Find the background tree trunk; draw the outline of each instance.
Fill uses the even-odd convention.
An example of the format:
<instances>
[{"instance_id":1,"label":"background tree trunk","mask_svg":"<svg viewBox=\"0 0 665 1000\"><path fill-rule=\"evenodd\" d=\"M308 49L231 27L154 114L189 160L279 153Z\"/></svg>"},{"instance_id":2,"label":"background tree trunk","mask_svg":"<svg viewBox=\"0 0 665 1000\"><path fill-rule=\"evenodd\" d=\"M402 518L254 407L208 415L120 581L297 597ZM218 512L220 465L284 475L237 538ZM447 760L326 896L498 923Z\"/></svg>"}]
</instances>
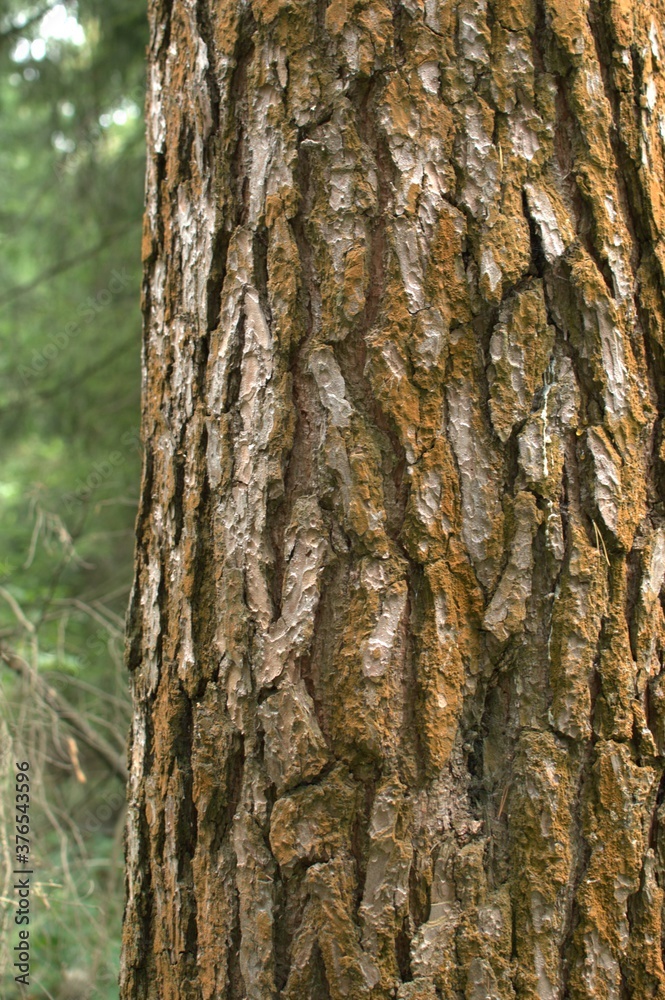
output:
<instances>
[{"instance_id":1,"label":"background tree trunk","mask_svg":"<svg viewBox=\"0 0 665 1000\"><path fill-rule=\"evenodd\" d=\"M665 866L665 681L663 437L665 346L665 6L662 0L541 0L330 0L151 0L148 122L150 147L145 232L144 480L128 650L134 692L122 1000L336 1000L340 998L618 1000L665 997L661 939Z\"/></svg>"}]
</instances>

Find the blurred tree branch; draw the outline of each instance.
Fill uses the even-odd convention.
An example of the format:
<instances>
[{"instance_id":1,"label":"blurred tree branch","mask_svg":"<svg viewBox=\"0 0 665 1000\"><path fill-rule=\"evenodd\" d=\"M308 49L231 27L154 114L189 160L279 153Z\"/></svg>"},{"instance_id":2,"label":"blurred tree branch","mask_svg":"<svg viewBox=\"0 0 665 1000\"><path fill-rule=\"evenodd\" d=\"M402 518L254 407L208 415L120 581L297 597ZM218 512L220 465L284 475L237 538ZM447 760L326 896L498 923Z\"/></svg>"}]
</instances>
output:
<instances>
[{"instance_id":1,"label":"blurred tree branch","mask_svg":"<svg viewBox=\"0 0 665 1000\"><path fill-rule=\"evenodd\" d=\"M78 265L89 261L92 257L101 252L136 226L137 224L133 223L108 234L96 244L60 261L43 271L32 280L22 285L15 286L0 296L0 308L29 293L41 284Z\"/></svg>"}]
</instances>

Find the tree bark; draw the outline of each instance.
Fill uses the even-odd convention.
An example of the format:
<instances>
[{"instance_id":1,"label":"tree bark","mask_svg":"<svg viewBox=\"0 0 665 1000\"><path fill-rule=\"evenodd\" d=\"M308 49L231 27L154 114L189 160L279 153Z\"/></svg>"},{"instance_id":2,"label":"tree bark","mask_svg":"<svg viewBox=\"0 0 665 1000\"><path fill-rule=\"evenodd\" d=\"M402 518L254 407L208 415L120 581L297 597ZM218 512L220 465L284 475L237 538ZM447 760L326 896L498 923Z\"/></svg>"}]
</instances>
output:
<instances>
[{"instance_id":1,"label":"tree bark","mask_svg":"<svg viewBox=\"0 0 665 1000\"><path fill-rule=\"evenodd\" d=\"M145 237L144 474L127 648L135 704L130 754L127 891L121 983L122 1000L509 1000L640 1000L665 997L662 924L665 881L665 620L660 598L665 572L665 71L664 0L356 0L151 0Z\"/></svg>"}]
</instances>

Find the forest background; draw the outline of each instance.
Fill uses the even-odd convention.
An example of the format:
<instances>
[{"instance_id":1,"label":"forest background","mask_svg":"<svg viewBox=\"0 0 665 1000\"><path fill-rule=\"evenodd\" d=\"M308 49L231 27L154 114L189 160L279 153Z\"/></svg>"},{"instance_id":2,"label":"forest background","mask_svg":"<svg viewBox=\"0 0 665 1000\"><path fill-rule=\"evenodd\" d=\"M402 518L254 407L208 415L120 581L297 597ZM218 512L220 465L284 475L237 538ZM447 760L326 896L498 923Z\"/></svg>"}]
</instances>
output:
<instances>
[{"instance_id":1,"label":"forest background","mask_svg":"<svg viewBox=\"0 0 665 1000\"><path fill-rule=\"evenodd\" d=\"M86 0L29 4L0 0L0 513L0 767L1 933L0 971L3 997L106 998L116 998L122 901L123 766L130 707L122 661L123 623L132 572L133 534L140 465L138 422L140 387L140 243L144 165L143 109L146 14L141 0ZM14 816L9 809L13 760L29 759L33 778L32 843L34 870L31 928L32 980L31 990L13 993L10 952L14 912L10 850Z\"/></svg>"}]
</instances>

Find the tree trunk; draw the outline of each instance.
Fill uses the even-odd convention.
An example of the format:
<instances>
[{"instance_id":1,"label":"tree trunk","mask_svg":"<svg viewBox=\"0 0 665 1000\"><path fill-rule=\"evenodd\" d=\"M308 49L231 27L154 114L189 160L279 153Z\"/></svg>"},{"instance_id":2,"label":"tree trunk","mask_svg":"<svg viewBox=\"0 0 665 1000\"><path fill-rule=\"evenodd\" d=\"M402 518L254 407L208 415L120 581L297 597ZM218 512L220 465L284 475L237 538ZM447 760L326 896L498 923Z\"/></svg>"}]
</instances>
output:
<instances>
[{"instance_id":1,"label":"tree trunk","mask_svg":"<svg viewBox=\"0 0 665 1000\"><path fill-rule=\"evenodd\" d=\"M145 229L144 478L127 652L135 703L130 759L127 891L121 993L123 1000L509 1000L640 1000L665 997L662 942L665 877L665 619L659 597L665 574L665 72L665 0L401 0L252 0L152 0L148 114L149 150Z\"/></svg>"}]
</instances>

